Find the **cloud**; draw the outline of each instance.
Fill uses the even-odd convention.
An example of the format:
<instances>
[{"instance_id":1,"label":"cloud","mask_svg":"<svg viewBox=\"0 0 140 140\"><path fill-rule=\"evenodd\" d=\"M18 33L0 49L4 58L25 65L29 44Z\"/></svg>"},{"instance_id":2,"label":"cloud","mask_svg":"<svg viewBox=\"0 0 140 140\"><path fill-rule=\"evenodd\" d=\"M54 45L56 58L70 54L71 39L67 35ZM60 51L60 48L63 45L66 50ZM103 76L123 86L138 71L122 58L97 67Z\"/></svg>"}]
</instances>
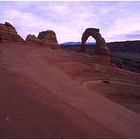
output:
<instances>
[{"instance_id":1,"label":"cloud","mask_svg":"<svg viewBox=\"0 0 140 140\"><path fill-rule=\"evenodd\" d=\"M115 40L119 39L120 40L126 40L124 39L128 40L133 38L130 38L133 36L134 37L137 31L138 33L140 25L140 20L139 18L140 14L134 13L136 14L130 15L127 17L122 17L117 19L113 22L111 27L109 29L108 27L108 32L106 33L106 37L109 38L111 38Z\"/></svg>"},{"instance_id":2,"label":"cloud","mask_svg":"<svg viewBox=\"0 0 140 140\"><path fill-rule=\"evenodd\" d=\"M80 2L72 1L56 1L58 2L50 1L44 1L38 2L40 1L8 2L0 1L0 7L1 11L0 22L8 21L15 26L19 34L24 38L29 34L34 34L37 36L40 31L47 30L53 30L56 32L59 43L70 41L80 41L82 34L86 28L90 27L94 27L99 28L103 36L107 41L126 40L136 37L138 38L138 33L140 25L140 12L139 8L140 6L140 2L122 2L120 1L116 2L112 1L105 2L107 1L98 1L100 2L92 1L84 1ZM89 41L93 40L90 37Z\"/></svg>"},{"instance_id":3,"label":"cloud","mask_svg":"<svg viewBox=\"0 0 140 140\"><path fill-rule=\"evenodd\" d=\"M117 35L114 37L117 38L119 40L139 40L140 38L140 30L138 31L128 33L124 34L126 33Z\"/></svg>"}]
</instances>

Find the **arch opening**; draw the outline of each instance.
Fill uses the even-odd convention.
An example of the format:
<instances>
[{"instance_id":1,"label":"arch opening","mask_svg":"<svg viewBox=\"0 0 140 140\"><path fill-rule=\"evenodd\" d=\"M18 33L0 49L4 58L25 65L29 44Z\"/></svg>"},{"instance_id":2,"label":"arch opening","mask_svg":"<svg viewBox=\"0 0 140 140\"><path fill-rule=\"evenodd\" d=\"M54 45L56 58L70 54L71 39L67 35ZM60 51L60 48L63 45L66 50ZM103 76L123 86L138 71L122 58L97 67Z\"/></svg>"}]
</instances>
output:
<instances>
[{"instance_id":1,"label":"arch opening","mask_svg":"<svg viewBox=\"0 0 140 140\"><path fill-rule=\"evenodd\" d=\"M81 52L85 52L86 46L85 45L88 39L90 38L91 40L91 38L95 40L95 44L97 44L97 40L99 35L99 29L93 28L87 28L83 34L81 40L81 45L80 50Z\"/></svg>"},{"instance_id":2,"label":"arch opening","mask_svg":"<svg viewBox=\"0 0 140 140\"><path fill-rule=\"evenodd\" d=\"M95 52L95 58L99 59L97 61L101 62L100 61L100 59L103 63L108 64L110 64L111 63L109 54L109 50L106 44L105 40L101 35L99 32L99 29L93 28L87 28L84 32L81 39L82 42L81 43L80 51L84 53L85 53L86 46L85 45L86 42L91 35L96 41Z\"/></svg>"}]
</instances>

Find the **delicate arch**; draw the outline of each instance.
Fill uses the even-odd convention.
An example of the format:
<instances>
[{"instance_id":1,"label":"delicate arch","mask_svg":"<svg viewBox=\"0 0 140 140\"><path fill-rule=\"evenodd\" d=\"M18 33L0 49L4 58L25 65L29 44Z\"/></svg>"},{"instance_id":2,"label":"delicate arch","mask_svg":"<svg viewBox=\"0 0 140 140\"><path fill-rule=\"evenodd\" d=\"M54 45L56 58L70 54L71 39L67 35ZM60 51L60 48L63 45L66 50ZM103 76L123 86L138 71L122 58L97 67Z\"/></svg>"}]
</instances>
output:
<instances>
[{"instance_id":1,"label":"delicate arch","mask_svg":"<svg viewBox=\"0 0 140 140\"><path fill-rule=\"evenodd\" d=\"M96 41L95 53L96 57L101 56L103 61L111 63L110 62L109 50L106 44L105 40L101 35L99 32L99 29L93 28L87 28L84 32L82 36L81 41L80 51L84 53L86 48L85 49L85 44L87 40L91 35Z\"/></svg>"},{"instance_id":2,"label":"delicate arch","mask_svg":"<svg viewBox=\"0 0 140 140\"><path fill-rule=\"evenodd\" d=\"M85 45L85 44L88 38L91 36L96 40L96 46L98 42L97 42L99 37L97 36L101 36L99 32L99 29L93 28L87 28L84 32L81 39L81 47L80 48L81 52L85 52L85 48L86 50Z\"/></svg>"}]
</instances>

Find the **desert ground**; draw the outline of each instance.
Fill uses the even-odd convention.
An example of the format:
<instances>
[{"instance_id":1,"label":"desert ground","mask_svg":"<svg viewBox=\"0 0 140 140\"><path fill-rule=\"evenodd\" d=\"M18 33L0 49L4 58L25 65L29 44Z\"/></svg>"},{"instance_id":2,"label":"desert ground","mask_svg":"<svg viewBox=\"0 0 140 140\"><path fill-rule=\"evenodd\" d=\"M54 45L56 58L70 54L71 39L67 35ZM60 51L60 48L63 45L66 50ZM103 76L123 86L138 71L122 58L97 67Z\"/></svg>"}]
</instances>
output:
<instances>
[{"instance_id":1,"label":"desert ground","mask_svg":"<svg viewBox=\"0 0 140 140\"><path fill-rule=\"evenodd\" d=\"M140 131L140 74L117 68L106 65L102 65L95 61L94 60L94 56L90 56L86 54L77 52L67 51L59 49L57 50L45 47L38 47L34 45L23 43L11 43L0 43L0 119L0 138L61 138L80 138L78 139L87 138L140 138L139 129Z\"/></svg>"}]
</instances>

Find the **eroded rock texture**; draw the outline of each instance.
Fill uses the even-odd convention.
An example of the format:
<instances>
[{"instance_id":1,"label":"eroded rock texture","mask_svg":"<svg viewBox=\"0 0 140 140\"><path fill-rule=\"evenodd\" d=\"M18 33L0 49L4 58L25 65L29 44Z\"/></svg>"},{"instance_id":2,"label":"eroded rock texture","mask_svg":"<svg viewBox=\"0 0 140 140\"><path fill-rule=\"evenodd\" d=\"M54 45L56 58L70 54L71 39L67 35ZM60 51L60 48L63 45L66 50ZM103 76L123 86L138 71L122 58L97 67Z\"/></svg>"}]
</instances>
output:
<instances>
[{"instance_id":1,"label":"eroded rock texture","mask_svg":"<svg viewBox=\"0 0 140 140\"><path fill-rule=\"evenodd\" d=\"M96 61L98 61L100 63L111 64L111 62L109 54L109 50L106 44L105 40L101 35L99 32L99 29L93 28L87 28L83 34L82 37L82 41L80 50L81 52L85 52L85 44L88 38L88 37L92 36L96 41L95 56Z\"/></svg>"},{"instance_id":2,"label":"eroded rock texture","mask_svg":"<svg viewBox=\"0 0 140 140\"><path fill-rule=\"evenodd\" d=\"M43 41L44 43L45 41L46 46L54 49L58 49L59 47L59 46L56 36L55 32L51 30L46 30L48 31L43 31L39 33L38 38L39 39Z\"/></svg>"},{"instance_id":3,"label":"eroded rock texture","mask_svg":"<svg viewBox=\"0 0 140 140\"><path fill-rule=\"evenodd\" d=\"M40 46L41 45L45 45L42 40L38 39L35 35L28 34L30 35L27 35L26 40L27 43L34 45Z\"/></svg>"},{"instance_id":4,"label":"eroded rock texture","mask_svg":"<svg viewBox=\"0 0 140 140\"><path fill-rule=\"evenodd\" d=\"M1 24L0 22L0 41L3 42L7 41L6 42L8 41L9 42L13 41L12 42L14 41L15 42L24 42L24 41L18 34L16 30L10 23L6 22L4 23L6 24Z\"/></svg>"}]
</instances>

